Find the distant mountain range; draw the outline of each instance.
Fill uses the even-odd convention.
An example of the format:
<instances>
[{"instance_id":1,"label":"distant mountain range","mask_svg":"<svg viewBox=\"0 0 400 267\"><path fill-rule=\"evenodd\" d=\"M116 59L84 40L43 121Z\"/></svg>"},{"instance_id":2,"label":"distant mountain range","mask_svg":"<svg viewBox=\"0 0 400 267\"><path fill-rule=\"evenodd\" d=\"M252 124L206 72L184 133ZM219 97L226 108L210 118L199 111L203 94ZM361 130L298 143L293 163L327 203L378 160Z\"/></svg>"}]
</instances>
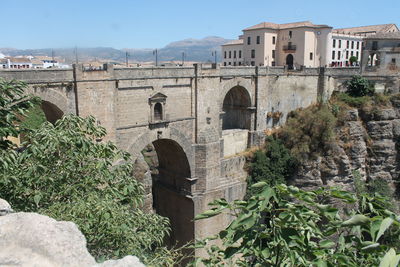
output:
<instances>
[{"instance_id":1,"label":"distant mountain range","mask_svg":"<svg viewBox=\"0 0 400 267\"><path fill-rule=\"evenodd\" d=\"M208 62L213 62L214 60L213 51L217 51L217 60L220 61L220 46L230 40L219 37L212 36L201 39L189 39L173 42L162 48L158 49L158 61L178 61L182 60L182 53L185 52L185 61ZM155 57L153 54L154 48L140 49L126 48L121 50L109 47L82 48L78 47L77 49L78 55L78 60L82 62L94 61L95 60L113 62L125 62L126 52L128 52L130 62L145 62L154 61ZM52 56L53 50L55 56L64 58L68 64L75 62L75 48L65 48L53 49L49 48L43 49L26 49L0 48L0 53L9 56Z\"/></svg>"}]
</instances>

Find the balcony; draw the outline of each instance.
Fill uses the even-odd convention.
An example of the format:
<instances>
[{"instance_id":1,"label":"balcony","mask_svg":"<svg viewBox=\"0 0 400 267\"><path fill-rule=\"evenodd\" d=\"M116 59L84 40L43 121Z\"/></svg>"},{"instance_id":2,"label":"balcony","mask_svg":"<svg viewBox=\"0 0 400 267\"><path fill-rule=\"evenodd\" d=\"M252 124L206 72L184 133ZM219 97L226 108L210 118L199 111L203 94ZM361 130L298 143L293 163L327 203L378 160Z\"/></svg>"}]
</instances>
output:
<instances>
[{"instance_id":1,"label":"balcony","mask_svg":"<svg viewBox=\"0 0 400 267\"><path fill-rule=\"evenodd\" d=\"M283 47L283 51L288 53L295 52L296 50L296 45L284 45Z\"/></svg>"}]
</instances>

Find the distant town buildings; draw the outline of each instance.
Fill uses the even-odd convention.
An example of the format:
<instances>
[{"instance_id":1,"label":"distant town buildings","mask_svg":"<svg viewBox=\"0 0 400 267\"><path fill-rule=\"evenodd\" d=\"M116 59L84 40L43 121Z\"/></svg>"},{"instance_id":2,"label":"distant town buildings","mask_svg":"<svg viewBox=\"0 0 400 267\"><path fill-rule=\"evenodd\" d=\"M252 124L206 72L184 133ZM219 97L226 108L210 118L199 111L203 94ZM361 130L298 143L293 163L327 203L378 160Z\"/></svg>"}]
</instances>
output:
<instances>
[{"instance_id":1,"label":"distant town buildings","mask_svg":"<svg viewBox=\"0 0 400 267\"><path fill-rule=\"evenodd\" d=\"M305 67L319 67L323 66L338 67L343 67L359 65L360 62L364 38L380 33L398 32L399 30L395 24L388 24L338 29L334 29L327 25L317 25L307 21L283 24L277 24L268 22L264 22L244 29L238 40L222 45L222 64L225 66L286 66L290 69Z\"/></svg>"},{"instance_id":2,"label":"distant town buildings","mask_svg":"<svg viewBox=\"0 0 400 267\"><path fill-rule=\"evenodd\" d=\"M34 68L38 69L57 68L67 68L71 67L70 65L60 62L60 60L55 58L44 56L24 56L12 57L4 56L2 53L0 56L0 69L30 69Z\"/></svg>"}]
</instances>

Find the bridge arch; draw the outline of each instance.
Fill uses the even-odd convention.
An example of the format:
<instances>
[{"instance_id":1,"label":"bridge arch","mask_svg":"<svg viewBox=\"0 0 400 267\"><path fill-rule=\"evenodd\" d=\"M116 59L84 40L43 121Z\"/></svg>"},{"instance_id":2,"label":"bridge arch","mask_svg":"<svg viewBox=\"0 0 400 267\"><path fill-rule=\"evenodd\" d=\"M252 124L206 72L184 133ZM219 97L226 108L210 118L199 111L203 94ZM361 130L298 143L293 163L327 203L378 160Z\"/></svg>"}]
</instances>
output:
<instances>
[{"instance_id":1,"label":"bridge arch","mask_svg":"<svg viewBox=\"0 0 400 267\"><path fill-rule=\"evenodd\" d=\"M170 219L171 231L169 236L165 241L166 245L171 246L182 246L189 242L194 240L195 234L193 218L195 210L194 203L191 197L191 189L193 173L191 144L180 132L172 128L169 133L161 136L157 130L149 130L142 134L128 149L134 160L138 158L141 152L147 145L151 144L154 148L158 159L157 174L152 177L151 186L153 209L156 213ZM190 249L187 254L194 253Z\"/></svg>"},{"instance_id":2,"label":"bridge arch","mask_svg":"<svg viewBox=\"0 0 400 267\"><path fill-rule=\"evenodd\" d=\"M67 97L62 94L51 88L34 87L32 93L36 96L40 97L42 101L41 107L45 115L47 120L52 123L59 119L66 114L70 113L68 109L68 101Z\"/></svg>"},{"instance_id":3,"label":"bridge arch","mask_svg":"<svg viewBox=\"0 0 400 267\"><path fill-rule=\"evenodd\" d=\"M250 109L252 105L251 97L248 91L244 87L240 86L233 86L226 94L222 103L222 110L223 114L222 121L222 130L235 129L245 129L250 130L251 126L251 113Z\"/></svg>"}]
</instances>

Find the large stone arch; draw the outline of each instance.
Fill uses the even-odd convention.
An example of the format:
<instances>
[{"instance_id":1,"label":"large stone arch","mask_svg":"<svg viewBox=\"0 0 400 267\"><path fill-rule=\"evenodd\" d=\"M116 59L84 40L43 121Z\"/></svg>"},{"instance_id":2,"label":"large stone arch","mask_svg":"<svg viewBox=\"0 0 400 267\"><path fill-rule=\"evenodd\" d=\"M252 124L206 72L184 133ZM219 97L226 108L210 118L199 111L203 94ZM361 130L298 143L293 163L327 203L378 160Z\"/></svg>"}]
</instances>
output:
<instances>
[{"instance_id":1,"label":"large stone arch","mask_svg":"<svg viewBox=\"0 0 400 267\"><path fill-rule=\"evenodd\" d=\"M140 154L143 149L148 145L159 139L170 139L174 141L181 146L183 150L187 157L191 171L195 169L194 162L194 154L192 146L192 142L179 130L173 127L169 127L168 131L164 131L161 136L157 130L152 130L148 129L145 131L128 146L127 150L131 155L134 161ZM194 173L192 173L192 177L194 177Z\"/></svg>"},{"instance_id":2,"label":"large stone arch","mask_svg":"<svg viewBox=\"0 0 400 267\"><path fill-rule=\"evenodd\" d=\"M194 203L192 199L192 188L195 182L194 175L193 155L191 143L179 130L172 128L160 134L157 129L153 130L148 129L143 133L129 146L128 150L132 155L133 160L139 157L141 152L147 145L152 144L156 152L158 160L158 174L152 178L152 205L156 213L169 218L171 226L171 232L169 236L165 241L167 246L181 246L194 240L195 236L194 223L194 216L195 210ZM193 254L193 249L187 249L186 254Z\"/></svg>"}]
</instances>

